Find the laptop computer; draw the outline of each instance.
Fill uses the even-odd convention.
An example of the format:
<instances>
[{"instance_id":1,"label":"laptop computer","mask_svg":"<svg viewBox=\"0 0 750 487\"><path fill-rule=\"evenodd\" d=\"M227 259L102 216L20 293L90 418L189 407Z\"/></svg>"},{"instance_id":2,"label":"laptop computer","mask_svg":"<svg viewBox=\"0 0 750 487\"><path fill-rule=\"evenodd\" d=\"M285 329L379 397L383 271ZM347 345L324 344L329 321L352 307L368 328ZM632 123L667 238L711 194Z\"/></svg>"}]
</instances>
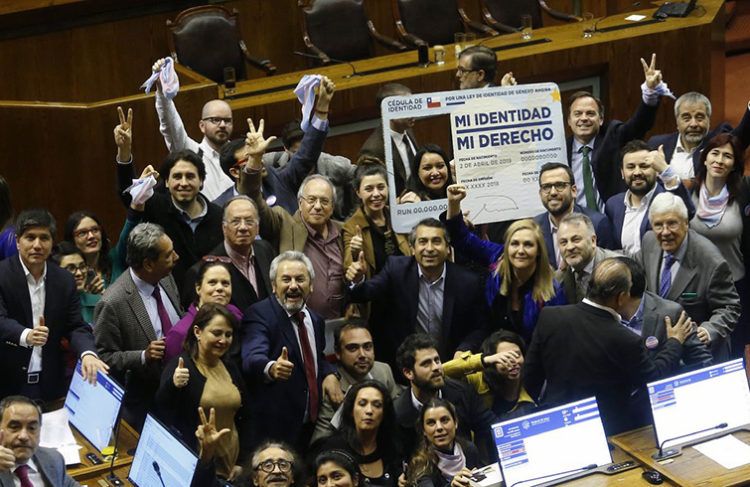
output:
<instances>
[{"instance_id":1,"label":"laptop computer","mask_svg":"<svg viewBox=\"0 0 750 487\"><path fill-rule=\"evenodd\" d=\"M163 425L149 413L146 418L128 476L128 480L136 487L189 487L196 469L198 458L194 452L186 446Z\"/></svg>"}]
</instances>

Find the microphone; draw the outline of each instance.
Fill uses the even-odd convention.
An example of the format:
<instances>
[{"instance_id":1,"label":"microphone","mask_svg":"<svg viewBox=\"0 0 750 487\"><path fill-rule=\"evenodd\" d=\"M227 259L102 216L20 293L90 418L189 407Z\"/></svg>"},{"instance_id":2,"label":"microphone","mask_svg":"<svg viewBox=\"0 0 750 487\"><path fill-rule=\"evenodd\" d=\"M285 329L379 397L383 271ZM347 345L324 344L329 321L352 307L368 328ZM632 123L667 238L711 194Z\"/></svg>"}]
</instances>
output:
<instances>
[{"instance_id":1,"label":"microphone","mask_svg":"<svg viewBox=\"0 0 750 487\"><path fill-rule=\"evenodd\" d=\"M514 487L520 484L548 478L576 473L584 471L593 470L599 466L596 464L590 464L583 467L578 468L566 471L559 472L550 474L528 479L518 481L510 485L510 487Z\"/></svg>"},{"instance_id":2,"label":"microphone","mask_svg":"<svg viewBox=\"0 0 750 487\"><path fill-rule=\"evenodd\" d=\"M664 451L664 445L668 442L674 441L680 439L698 434L718 429L723 429L727 427L729 423L724 422L711 427L685 434L672 438L667 439L661 442L659 446L658 452L652 455L653 459L658 461L680 455L680 448L674 448Z\"/></svg>"},{"instance_id":3,"label":"microphone","mask_svg":"<svg viewBox=\"0 0 750 487\"><path fill-rule=\"evenodd\" d=\"M132 374L132 369L127 369L124 376L123 395L121 402L121 406L117 416L113 430L114 442L112 455L109 468L109 473L106 478L111 485L118 486L125 485L114 472L114 465L118 452L118 445L121 419L122 415L122 404L124 401Z\"/></svg>"},{"instance_id":4,"label":"microphone","mask_svg":"<svg viewBox=\"0 0 750 487\"><path fill-rule=\"evenodd\" d=\"M162 486L162 487L166 487L163 478L161 474L160 467L157 461L155 459L152 463L152 466L158 477Z\"/></svg>"},{"instance_id":5,"label":"microphone","mask_svg":"<svg viewBox=\"0 0 750 487\"><path fill-rule=\"evenodd\" d=\"M349 61L332 58L329 57L330 60L337 63L347 64L352 70L351 74L344 76L345 80L356 76L363 76L357 72L355 66ZM293 51L293 54L303 57L313 59L320 60L319 56L299 51Z\"/></svg>"}]
</instances>

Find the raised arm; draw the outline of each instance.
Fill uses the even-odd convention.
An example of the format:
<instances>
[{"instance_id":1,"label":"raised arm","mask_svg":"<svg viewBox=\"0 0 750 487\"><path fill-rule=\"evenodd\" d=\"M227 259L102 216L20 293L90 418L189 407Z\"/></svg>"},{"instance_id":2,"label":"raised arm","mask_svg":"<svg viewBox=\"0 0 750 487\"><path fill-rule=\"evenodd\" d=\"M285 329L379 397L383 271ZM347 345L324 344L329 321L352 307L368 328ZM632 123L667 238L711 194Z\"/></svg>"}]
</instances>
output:
<instances>
[{"instance_id":1,"label":"raised arm","mask_svg":"<svg viewBox=\"0 0 750 487\"><path fill-rule=\"evenodd\" d=\"M170 152L185 149L189 149L197 153L199 149L199 143L191 139L186 132L182 119L177 111L173 101L168 98L164 95L160 81L157 79L156 84L155 105L160 124L160 131L167 147ZM152 71L156 72L162 69L166 58L163 58L156 61L152 67Z\"/></svg>"}]
</instances>

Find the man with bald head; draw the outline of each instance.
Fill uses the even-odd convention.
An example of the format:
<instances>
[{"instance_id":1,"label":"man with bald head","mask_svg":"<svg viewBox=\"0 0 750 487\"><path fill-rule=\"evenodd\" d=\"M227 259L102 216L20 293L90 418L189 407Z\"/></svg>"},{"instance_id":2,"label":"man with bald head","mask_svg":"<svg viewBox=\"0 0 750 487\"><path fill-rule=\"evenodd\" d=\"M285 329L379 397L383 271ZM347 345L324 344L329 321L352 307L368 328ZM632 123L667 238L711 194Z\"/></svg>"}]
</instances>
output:
<instances>
[{"instance_id":1,"label":"man with bald head","mask_svg":"<svg viewBox=\"0 0 750 487\"><path fill-rule=\"evenodd\" d=\"M624 257L605 259L595 268L590 283L587 298L575 305L546 307L541 311L526 358L525 371L526 389L543 409L596 395L607 436L638 427L644 404L631 404L631 393L653 380L668 375L679 365L683 342L694 332L689 318L683 313L675 324L669 317L664 318L667 339L660 351L652 357L641 341L641 337L621 324L621 314L630 309L632 277ZM539 396L546 380L544 395Z\"/></svg>"},{"instance_id":2,"label":"man with bald head","mask_svg":"<svg viewBox=\"0 0 750 487\"><path fill-rule=\"evenodd\" d=\"M234 183L222 170L219 162L221 149L230 138L233 128L232 108L224 101L216 99L208 102L203 106L199 128L204 136L200 143L190 138L172 100L165 95L158 79L156 85L155 105L160 124L160 131L170 152L186 149L192 150L201 156L206 167L206 175L202 191L208 200L212 201L228 188L232 187ZM165 59L160 59L152 67L153 71L159 71L164 63Z\"/></svg>"}]
</instances>

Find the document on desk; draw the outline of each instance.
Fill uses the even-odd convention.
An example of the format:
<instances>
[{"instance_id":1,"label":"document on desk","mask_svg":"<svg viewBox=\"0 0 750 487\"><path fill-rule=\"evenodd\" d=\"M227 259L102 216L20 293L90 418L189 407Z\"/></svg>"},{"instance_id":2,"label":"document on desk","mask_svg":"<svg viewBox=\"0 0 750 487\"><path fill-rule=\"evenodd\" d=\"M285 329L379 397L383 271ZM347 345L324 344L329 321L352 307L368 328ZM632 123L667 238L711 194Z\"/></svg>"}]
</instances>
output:
<instances>
[{"instance_id":1,"label":"document on desk","mask_svg":"<svg viewBox=\"0 0 750 487\"><path fill-rule=\"evenodd\" d=\"M698 444L693 447L704 455L728 469L736 468L750 463L750 445L748 445L734 436L730 434L717 439Z\"/></svg>"},{"instance_id":2,"label":"document on desk","mask_svg":"<svg viewBox=\"0 0 750 487\"><path fill-rule=\"evenodd\" d=\"M76 441L70 426L68 412L65 408L43 414L42 425L40 437L40 446L55 449L63 455L66 465L73 465L81 463L79 452L80 448Z\"/></svg>"}]
</instances>

